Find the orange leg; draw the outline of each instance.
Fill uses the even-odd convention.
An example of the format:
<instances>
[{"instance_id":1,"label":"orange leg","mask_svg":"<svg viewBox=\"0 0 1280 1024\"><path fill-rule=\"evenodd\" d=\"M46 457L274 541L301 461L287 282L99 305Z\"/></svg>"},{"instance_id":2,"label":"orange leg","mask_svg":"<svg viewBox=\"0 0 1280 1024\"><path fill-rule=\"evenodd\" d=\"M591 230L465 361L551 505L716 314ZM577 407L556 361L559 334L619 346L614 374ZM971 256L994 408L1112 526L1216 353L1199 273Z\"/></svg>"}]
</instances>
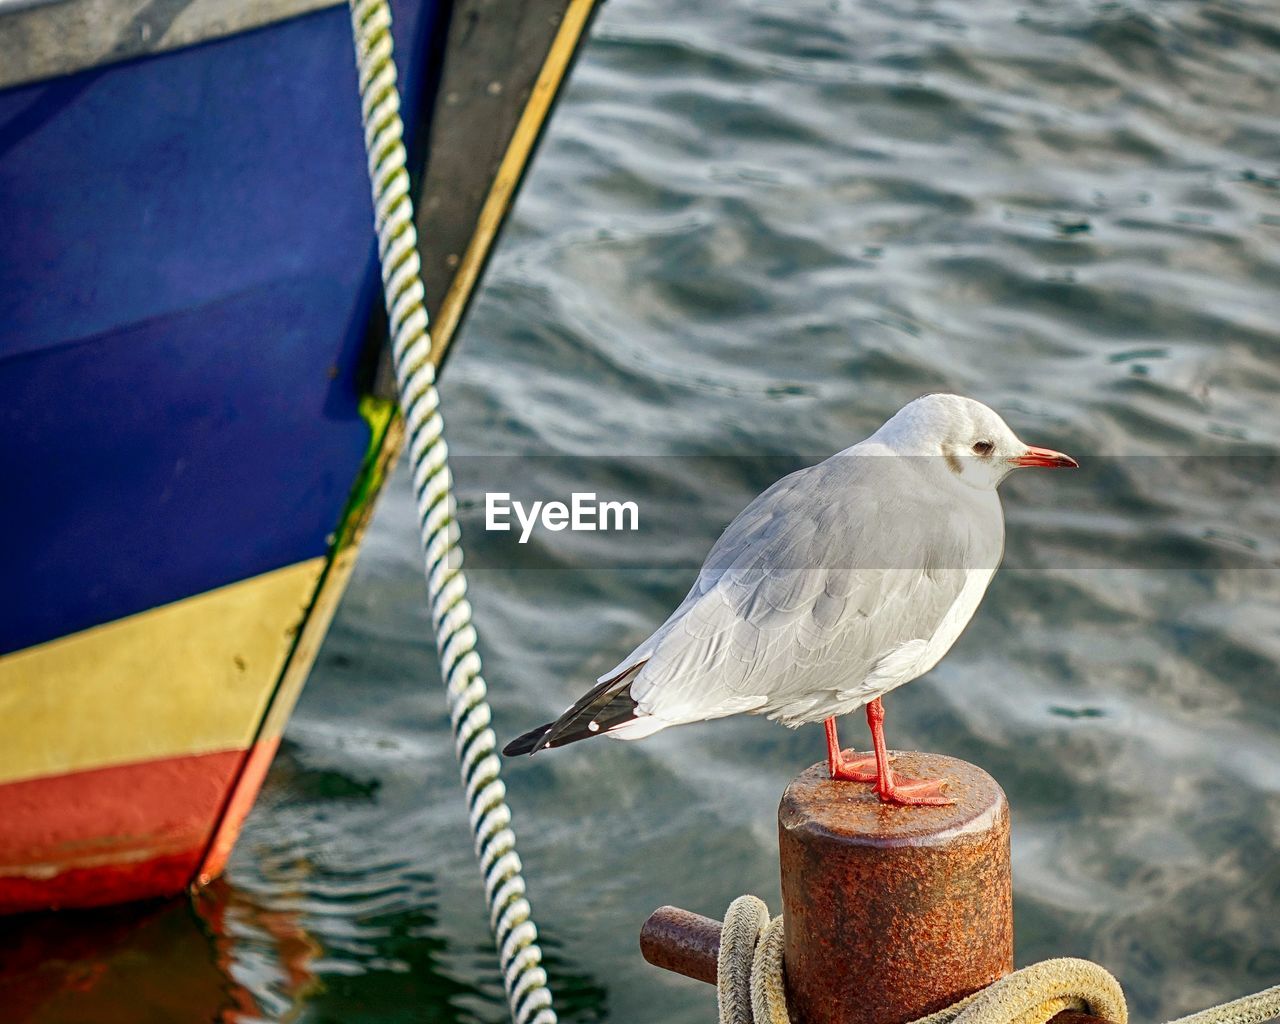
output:
<instances>
[{"instance_id":1,"label":"orange leg","mask_svg":"<svg viewBox=\"0 0 1280 1024\"><path fill-rule=\"evenodd\" d=\"M867 719L872 735L877 773L875 789L882 803L904 805L950 805L956 802L943 794L943 780L895 778L890 765L890 760L883 734L884 711L881 699L877 698L866 706Z\"/></svg>"},{"instance_id":2,"label":"orange leg","mask_svg":"<svg viewBox=\"0 0 1280 1024\"><path fill-rule=\"evenodd\" d=\"M828 750L828 764L830 776L833 780L864 782L877 782L876 760L873 755L864 755L860 757L847 757L841 750L837 733L835 717L831 716L824 721Z\"/></svg>"}]
</instances>

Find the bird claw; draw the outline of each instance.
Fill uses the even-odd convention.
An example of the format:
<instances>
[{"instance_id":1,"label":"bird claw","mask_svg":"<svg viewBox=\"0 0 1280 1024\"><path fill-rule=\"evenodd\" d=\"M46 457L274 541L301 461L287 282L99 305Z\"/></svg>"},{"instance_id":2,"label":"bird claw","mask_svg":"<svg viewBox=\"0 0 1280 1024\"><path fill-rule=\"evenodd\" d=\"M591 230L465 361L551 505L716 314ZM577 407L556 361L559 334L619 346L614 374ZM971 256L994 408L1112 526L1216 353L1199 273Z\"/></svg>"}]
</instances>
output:
<instances>
[{"instance_id":1,"label":"bird claw","mask_svg":"<svg viewBox=\"0 0 1280 1024\"><path fill-rule=\"evenodd\" d=\"M849 781L863 783L872 783L877 781L876 761L874 754L856 755L849 752L842 751L838 762L831 766L831 779L838 781Z\"/></svg>"},{"instance_id":2,"label":"bird claw","mask_svg":"<svg viewBox=\"0 0 1280 1024\"><path fill-rule=\"evenodd\" d=\"M896 780L891 776L886 787L877 787L876 792L882 803L910 806L946 806L955 804L957 800L944 795L945 779L934 780L901 778Z\"/></svg>"}]
</instances>

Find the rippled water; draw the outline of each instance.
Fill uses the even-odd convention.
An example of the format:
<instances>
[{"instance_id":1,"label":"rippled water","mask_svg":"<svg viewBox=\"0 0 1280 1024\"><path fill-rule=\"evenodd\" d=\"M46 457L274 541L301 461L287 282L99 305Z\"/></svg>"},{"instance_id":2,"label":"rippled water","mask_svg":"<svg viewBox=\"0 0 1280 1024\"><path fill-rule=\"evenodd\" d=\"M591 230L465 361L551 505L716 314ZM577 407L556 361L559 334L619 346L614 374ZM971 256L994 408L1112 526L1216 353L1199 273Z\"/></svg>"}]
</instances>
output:
<instances>
[{"instance_id":1,"label":"rippled water","mask_svg":"<svg viewBox=\"0 0 1280 1024\"><path fill-rule=\"evenodd\" d=\"M1158 1020L1280 981L1280 504L1280 298L1280 13L1272 3L1092 2L679 3L674 0L613 0L601 13L443 383L497 731L505 739L553 714L665 618L724 522L793 458L817 458L863 437L900 405L926 390L957 390L995 405L1023 437L1081 457L1079 474L1021 474L1003 487L1010 531L1005 563L973 625L935 672L888 698L890 744L946 752L982 764L1006 787L1012 806L1018 961L1072 953L1099 959L1122 979L1138 1020ZM93 967L70 952L39 1020L499 1021L504 1016L425 618L412 502L402 475L386 494L347 597L225 880L198 903L105 917L101 953L135 1009L110 1015L75 980ZM788 778L823 754L821 733L745 718L674 730L641 744L591 743L507 766L531 890L566 1020L710 1021L711 989L647 968L635 948L639 924L659 903L719 916L732 897L751 890L778 906L774 807ZM533 498L594 489L654 509L647 557L600 534L541 533L523 549L482 534L482 492L506 473Z\"/></svg>"}]
</instances>

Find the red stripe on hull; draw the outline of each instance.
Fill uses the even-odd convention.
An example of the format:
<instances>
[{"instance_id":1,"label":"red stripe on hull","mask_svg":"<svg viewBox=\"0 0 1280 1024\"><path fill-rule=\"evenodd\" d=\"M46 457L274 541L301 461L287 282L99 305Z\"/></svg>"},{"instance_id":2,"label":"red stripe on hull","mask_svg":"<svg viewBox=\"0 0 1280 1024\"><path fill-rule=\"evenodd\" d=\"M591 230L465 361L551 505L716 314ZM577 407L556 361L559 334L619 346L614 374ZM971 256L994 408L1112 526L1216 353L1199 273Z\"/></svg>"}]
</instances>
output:
<instances>
[{"instance_id":1,"label":"red stripe on hull","mask_svg":"<svg viewBox=\"0 0 1280 1024\"><path fill-rule=\"evenodd\" d=\"M210 844L204 863L200 865L196 881L204 886L221 874L244 822L250 812L280 743L279 737L260 741L251 748L246 758L222 819Z\"/></svg>"},{"instance_id":2,"label":"red stripe on hull","mask_svg":"<svg viewBox=\"0 0 1280 1024\"><path fill-rule=\"evenodd\" d=\"M93 906L180 892L193 881L244 763L246 751L223 751L207 754L154 760L22 781L0 785L0 913L49 908Z\"/></svg>"},{"instance_id":3,"label":"red stripe on hull","mask_svg":"<svg viewBox=\"0 0 1280 1024\"><path fill-rule=\"evenodd\" d=\"M202 852L199 847L184 853L124 864L110 864L64 870L45 878L17 875L0 877L0 915L42 910L102 906L179 893L188 886Z\"/></svg>"}]
</instances>

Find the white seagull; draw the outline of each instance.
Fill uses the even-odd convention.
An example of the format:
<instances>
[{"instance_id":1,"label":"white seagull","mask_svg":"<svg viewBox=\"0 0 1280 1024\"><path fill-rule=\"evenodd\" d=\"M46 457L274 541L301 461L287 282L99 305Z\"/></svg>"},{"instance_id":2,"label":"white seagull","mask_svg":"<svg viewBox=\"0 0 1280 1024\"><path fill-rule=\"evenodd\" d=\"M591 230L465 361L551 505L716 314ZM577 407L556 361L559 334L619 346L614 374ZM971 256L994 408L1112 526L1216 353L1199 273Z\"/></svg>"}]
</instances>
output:
<instances>
[{"instance_id":1,"label":"white seagull","mask_svg":"<svg viewBox=\"0 0 1280 1024\"><path fill-rule=\"evenodd\" d=\"M1004 553L1004 518L996 486L1017 467L1077 467L1069 455L1024 444L994 411L974 399L935 393L909 403L870 437L817 465L795 472L772 485L733 520L711 550L686 598L665 623L555 721L526 733L505 746L505 755L532 753L598 735L635 740L671 726L745 713L764 714L790 727L824 720L831 778L873 783L882 802L901 804L950 804L941 780L894 778L883 736L883 695L933 669L966 628ZM840 751L835 718L865 706L875 752L862 756Z\"/></svg>"}]
</instances>

